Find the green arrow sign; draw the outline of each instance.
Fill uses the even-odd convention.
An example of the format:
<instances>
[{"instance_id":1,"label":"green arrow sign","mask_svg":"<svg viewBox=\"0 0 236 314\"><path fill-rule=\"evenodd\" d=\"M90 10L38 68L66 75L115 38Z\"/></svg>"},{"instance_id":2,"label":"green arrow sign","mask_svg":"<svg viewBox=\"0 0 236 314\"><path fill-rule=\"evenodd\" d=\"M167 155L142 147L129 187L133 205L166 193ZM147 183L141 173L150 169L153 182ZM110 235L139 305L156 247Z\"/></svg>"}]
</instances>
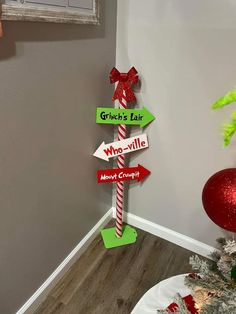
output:
<instances>
[{"instance_id":1,"label":"green arrow sign","mask_svg":"<svg viewBox=\"0 0 236 314\"><path fill-rule=\"evenodd\" d=\"M105 108L97 108L96 115L96 123L105 124L119 124L136 125L140 125L140 127L144 127L145 126L155 119L155 118L145 107L142 109L127 109Z\"/></svg>"}]
</instances>

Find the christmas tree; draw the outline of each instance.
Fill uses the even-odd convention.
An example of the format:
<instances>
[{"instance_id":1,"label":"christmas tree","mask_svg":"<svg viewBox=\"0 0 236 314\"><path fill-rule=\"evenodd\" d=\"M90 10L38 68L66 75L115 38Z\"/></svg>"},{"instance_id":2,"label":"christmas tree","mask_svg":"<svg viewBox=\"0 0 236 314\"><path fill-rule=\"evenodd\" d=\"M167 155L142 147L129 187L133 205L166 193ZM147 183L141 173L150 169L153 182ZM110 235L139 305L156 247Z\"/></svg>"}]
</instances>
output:
<instances>
[{"instance_id":1,"label":"christmas tree","mask_svg":"<svg viewBox=\"0 0 236 314\"><path fill-rule=\"evenodd\" d=\"M167 310L161 311L157 311L157 313L168 313L172 312L182 314L191 314L195 313L204 314L236 314L236 242L233 238L232 240L221 238L217 240L219 247L220 248L211 254L211 260L201 259L198 255L190 257L190 263L194 272L186 276L185 283L192 291L192 295L195 307L187 305L185 300L179 295L176 296L175 302L177 306L174 311Z\"/></svg>"}]
</instances>

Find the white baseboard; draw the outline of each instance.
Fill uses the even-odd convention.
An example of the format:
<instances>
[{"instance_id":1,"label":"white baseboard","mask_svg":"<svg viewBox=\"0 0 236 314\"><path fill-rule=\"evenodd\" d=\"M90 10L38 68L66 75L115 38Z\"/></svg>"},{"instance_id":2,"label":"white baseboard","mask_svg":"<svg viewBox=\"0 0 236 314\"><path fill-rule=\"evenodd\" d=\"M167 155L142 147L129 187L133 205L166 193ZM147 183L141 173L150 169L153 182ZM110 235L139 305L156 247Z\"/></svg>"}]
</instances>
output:
<instances>
[{"instance_id":1,"label":"white baseboard","mask_svg":"<svg viewBox=\"0 0 236 314\"><path fill-rule=\"evenodd\" d=\"M133 226L141 229L154 235L164 239L168 241L178 245L195 253L209 258L209 254L216 249L206 244L189 237L157 224L152 222L130 213L124 212L123 215L123 220L127 223ZM116 216L115 208L113 206L113 218L117 217Z\"/></svg>"},{"instance_id":2,"label":"white baseboard","mask_svg":"<svg viewBox=\"0 0 236 314\"><path fill-rule=\"evenodd\" d=\"M28 300L17 312L16 314L30 314L34 312L47 296L49 292L56 284L62 277L66 272L85 250L97 235L100 231L108 222L112 217L112 207L85 236L72 251L56 269L50 276L39 288Z\"/></svg>"}]
</instances>

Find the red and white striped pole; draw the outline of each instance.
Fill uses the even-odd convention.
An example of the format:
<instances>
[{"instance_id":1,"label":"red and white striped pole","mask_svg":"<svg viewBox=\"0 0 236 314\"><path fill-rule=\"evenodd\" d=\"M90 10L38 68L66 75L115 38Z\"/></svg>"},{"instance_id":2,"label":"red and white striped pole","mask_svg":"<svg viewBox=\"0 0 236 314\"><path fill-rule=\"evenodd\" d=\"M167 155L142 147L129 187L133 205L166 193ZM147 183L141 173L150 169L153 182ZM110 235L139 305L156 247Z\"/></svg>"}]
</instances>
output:
<instances>
[{"instance_id":1,"label":"red and white striped pole","mask_svg":"<svg viewBox=\"0 0 236 314\"><path fill-rule=\"evenodd\" d=\"M122 233L123 217L122 217L124 201L124 181L119 181L117 182L116 195L116 235L118 238L122 237ZM126 138L126 125L122 124L118 126L118 140L122 140ZM125 155L119 155L117 159L117 165L119 169L125 168ZM123 90L123 95L119 102L119 108L122 109L127 109L127 102L125 94Z\"/></svg>"},{"instance_id":2,"label":"red and white striped pole","mask_svg":"<svg viewBox=\"0 0 236 314\"><path fill-rule=\"evenodd\" d=\"M133 66L128 73L121 73L115 68L112 69L110 73L110 83L114 83L118 82L113 97L113 101L118 100L120 109L127 109L127 102L133 101L137 100L132 90L131 84L137 84L138 80L137 70ZM124 202L124 182L119 180L117 184L116 195L116 237L121 238L122 236L122 231L123 219L122 215ZM118 140L124 140L126 137L126 125L122 124L118 126ZM125 167L125 155L120 155L117 159L117 166L121 169Z\"/></svg>"}]
</instances>

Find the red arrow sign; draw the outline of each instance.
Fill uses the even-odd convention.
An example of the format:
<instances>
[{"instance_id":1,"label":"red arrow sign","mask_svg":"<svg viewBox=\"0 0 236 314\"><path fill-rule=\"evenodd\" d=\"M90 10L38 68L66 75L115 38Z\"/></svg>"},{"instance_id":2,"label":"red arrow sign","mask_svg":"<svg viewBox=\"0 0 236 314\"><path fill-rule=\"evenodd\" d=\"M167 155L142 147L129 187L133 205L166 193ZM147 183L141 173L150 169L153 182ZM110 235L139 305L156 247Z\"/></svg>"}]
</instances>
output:
<instances>
[{"instance_id":1,"label":"red arrow sign","mask_svg":"<svg viewBox=\"0 0 236 314\"><path fill-rule=\"evenodd\" d=\"M114 182L130 180L134 180L141 181L143 180L145 176L149 175L151 172L142 166L138 164L138 166L137 167L125 168L121 169L115 168L117 169L98 170L97 173L97 182L100 183Z\"/></svg>"}]
</instances>

